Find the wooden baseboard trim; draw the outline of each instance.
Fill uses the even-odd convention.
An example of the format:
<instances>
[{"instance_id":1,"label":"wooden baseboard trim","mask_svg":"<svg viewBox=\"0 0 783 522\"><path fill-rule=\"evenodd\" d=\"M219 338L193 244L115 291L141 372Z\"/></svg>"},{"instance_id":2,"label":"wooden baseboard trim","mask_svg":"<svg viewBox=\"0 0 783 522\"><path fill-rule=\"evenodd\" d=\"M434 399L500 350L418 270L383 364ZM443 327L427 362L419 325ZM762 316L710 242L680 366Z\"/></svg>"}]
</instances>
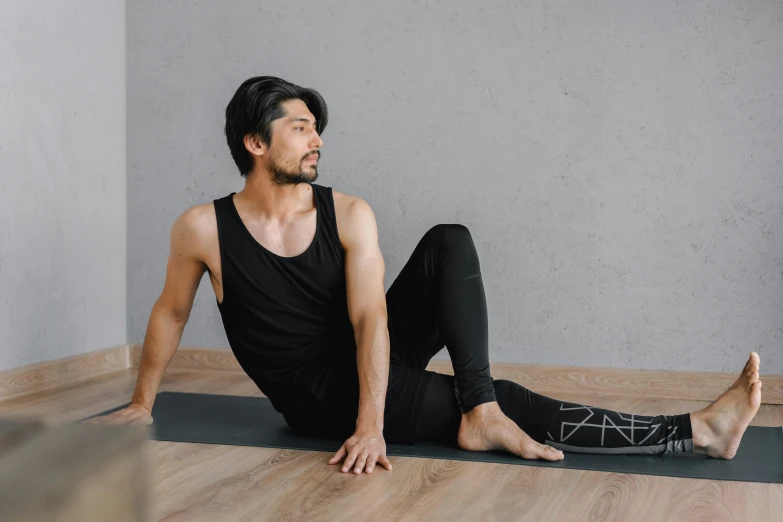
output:
<instances>
[{"instance_id":1,"label":"wooden baseboard trim","mask_svg":"<svg viewBox=\"0 0 783 522\"><path fill-rule=\"evenodd\" d=\"M738 376L733 373L704 372L534 365L506 363L491 363L493 378L512 380L542 394L561 392L568 393L623 395L668 399L715 400ZM0 401L26 394L68 385L104 374L129 368L138 369L142 345L130 344L0 372ZM179 347L168 368L173 370L218 371L243 372L230 349L192 347ZM761 403L783 405L783 376L762 373L763 389ZM453 375L450 361L435 359L426 368L431 371Z\"/></svg>"},{"instance_id":2,"label":"wooden baseboard trim","mask_svg":"<svg viewBox=\"0 0 783 522\"><path fill-rule=\"evenodd\" d=\"M168 369L181 370L204 370L231 371L244 372L230 349L207 348L197 347L184 347L180 346L177 350L169 364ZM136 344L131 344L129 350L130 368L138 368L141 356L142 349L142 345Z\"/></svg>"},{"instance_id":3,"label":"wooden baseboard trim","mask_svg":"<svg viewBox=\"0 0 783 522\"><path fill-rule=\"evenodd\" d=\"M666 399L686 399L712 401L727 389L738 376L734 373L674 371L670 370L645 370L614 368L555 366L506 363L491 363L492 376L496 379L505 379L517 382L537 392L545 394L558 391L572 393L639 396ZM168 368L182 370L205 370L242 371L231 350L223 349L192 347L180 347L175 354ZM761 401L765 404L783 404L783 376L762 373L763 388ZM426 368L431 371L453 375L450 361L434 359ZM138 368L141 352L141 345L130 345L131 367Z\"/></svg>"},{"instance_id":4,"label":"wooden baseboard trim","mask_svg":"<svg viewBox=\"0 0 783 522\"><path fill-rule=\"evenodd\" d=\"M0 372L0 401L27 394L71 384L103 374L129 368L130 364L129 353L130 345L127 344L60 359L38 363Z\"/></svg>"}]
</instances>

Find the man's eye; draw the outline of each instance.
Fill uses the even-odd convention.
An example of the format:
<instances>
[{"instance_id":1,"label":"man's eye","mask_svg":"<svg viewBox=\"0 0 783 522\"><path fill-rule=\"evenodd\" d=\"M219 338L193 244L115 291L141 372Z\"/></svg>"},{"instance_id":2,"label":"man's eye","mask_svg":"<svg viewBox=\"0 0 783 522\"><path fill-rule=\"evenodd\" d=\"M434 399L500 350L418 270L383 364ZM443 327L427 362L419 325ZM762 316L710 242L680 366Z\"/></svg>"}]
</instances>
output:
<instances>
[{"instance_id":1,"label":"man's eye","mask_svg":"<svg viewBox=\"0 0 783 522\"><path fill-rule=\"evenodd\" d=\"M300 129L304 129L304 127L298 127L295 129L299 130Z\"/></svg>"}]
</instances>

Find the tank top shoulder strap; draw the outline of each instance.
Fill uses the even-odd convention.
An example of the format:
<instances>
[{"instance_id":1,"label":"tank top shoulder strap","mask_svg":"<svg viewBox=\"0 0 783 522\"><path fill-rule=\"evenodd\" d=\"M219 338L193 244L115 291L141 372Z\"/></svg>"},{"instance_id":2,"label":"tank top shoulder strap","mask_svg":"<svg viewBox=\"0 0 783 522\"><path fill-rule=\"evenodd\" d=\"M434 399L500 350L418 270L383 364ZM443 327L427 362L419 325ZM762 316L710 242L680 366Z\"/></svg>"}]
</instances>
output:
<instances>
[{"instance_id":1,"label":"tank top shoulder strap","mask_svg":"<svg viewBox=\"0 0 783 522\"><path fill-rule=\"evenodd\" d=\"M311 183L317 201L320 223L319 232L336 256L342 257L344 252L340 241L338 232L332 187L327 187L317 184Z\"/></svg>"},{"instance_id":2,"label":"tank top shoulder strap","mask_svg":"<svg viewBox=\"0 0 783 522\"><path fill-rule=\"evenodd\" d=\"M229 234L231 229L236 227L229 226L233 223L234 210L233 203L231 199L235 193L233 192L225 196L214 200L213 200L216 216L219 239L227 239L225 236Z\"/></svg>"},{"instance_id":3,"label":"tank top shoulder strap","mask_svg":"<svg viewBox=\"0 0 783 522\"><path fill-rule=\"evenodd\" d=\"M222 197L213 200L214 203L218 221L219 223L221 219L225 214L226 215L228 210L228 206L231 202L228 200L234 195L233 191L232 193Z\"/></svg>"}]
</instances>

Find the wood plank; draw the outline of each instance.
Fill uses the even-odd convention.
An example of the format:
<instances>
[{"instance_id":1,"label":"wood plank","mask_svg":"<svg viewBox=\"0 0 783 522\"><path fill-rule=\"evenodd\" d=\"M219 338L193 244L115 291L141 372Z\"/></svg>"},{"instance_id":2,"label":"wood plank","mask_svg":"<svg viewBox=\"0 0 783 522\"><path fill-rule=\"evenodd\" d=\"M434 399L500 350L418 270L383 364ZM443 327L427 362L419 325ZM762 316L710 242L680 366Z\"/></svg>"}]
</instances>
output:
<instances>
[{"instance_id":1,"label":"wood plank","mask_svg":"<svg viewBox=\"0 0 783 522\"><path fill-rule=\"evenodd\" d=\"M338 467L327 465L332 453L261 448L149 441L155 464L153 485L155 518L175 521L310 519L449 520L507 519L529 521L588 520L665 520L669 521L710 520L741 520L772 521L783 511L783 485L678 478L402 457L392 457L393 472L378 467L371 475L340 474ZM52 422L85 417L128 401L135 385L135 370L130 369L68 389L39 393L0 403L0 415L31 413L49 418ZM647 415L679 413L703 408L709 401L658 398L651 396L612 395L612 385L604 386L598 395L578 390L555 390L550 397ZM160 390L262 396L250 379L240 372L177 370L166 371ZM763 404L752 425L783 425L783 406Z\"/></svg>"},{"instance_id":2,"label":"wood plank","mask_svg":"<svg viewBox=\"0 0 783 522\"><path fill-rule=\"evenodd\" d=\"M693 372L662 370L639 370L631 369L530 365L524 365L504 363L491 363L492 376L512 380L532 389L574 391L599 394L611 389L611 395L652 396L669 399L681 399L714 400L728 388L738 377L742 367L738 368L736 373L706 372ZM760 378L763 383L762 404L783 404L783 376L760 373ZM451 375L450 363L445 362Z\"/></svg>"}]
</instances>

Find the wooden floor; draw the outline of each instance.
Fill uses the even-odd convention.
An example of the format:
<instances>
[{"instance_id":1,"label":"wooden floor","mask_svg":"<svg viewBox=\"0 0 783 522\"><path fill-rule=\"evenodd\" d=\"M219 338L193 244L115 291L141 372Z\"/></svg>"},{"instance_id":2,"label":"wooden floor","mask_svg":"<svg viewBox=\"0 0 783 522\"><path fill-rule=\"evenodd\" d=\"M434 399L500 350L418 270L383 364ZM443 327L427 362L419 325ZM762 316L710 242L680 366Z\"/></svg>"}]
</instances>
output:
<instances>
[{"instance_id":1,"label":"wooden floor","mask_svg":"<svg viewBox=\"0 0 783 522\"><path fill-rule=\"evenodd\" d=\"M372 474L341 473L337 466L327 464L333 453L148 441L156 463L154 476L155 520L209 521L276 520L496 520L547 521L555 520L770 521L783 519L783 485L664 477L418 458L391 457L393 472L378 466ZM56 423L73 421L130 401L137 371L132 368L82 381L72 386L25 395L0 402L0 415L36 415ZM169 369L159 390L263 396L245 374L230 371ZM566 393L530 388L535 391L563 400L648 415L684 413L704 407L708 401ZM753 425L783 426L783 405L762 405Z\"/></svg>"}]
</instances>

